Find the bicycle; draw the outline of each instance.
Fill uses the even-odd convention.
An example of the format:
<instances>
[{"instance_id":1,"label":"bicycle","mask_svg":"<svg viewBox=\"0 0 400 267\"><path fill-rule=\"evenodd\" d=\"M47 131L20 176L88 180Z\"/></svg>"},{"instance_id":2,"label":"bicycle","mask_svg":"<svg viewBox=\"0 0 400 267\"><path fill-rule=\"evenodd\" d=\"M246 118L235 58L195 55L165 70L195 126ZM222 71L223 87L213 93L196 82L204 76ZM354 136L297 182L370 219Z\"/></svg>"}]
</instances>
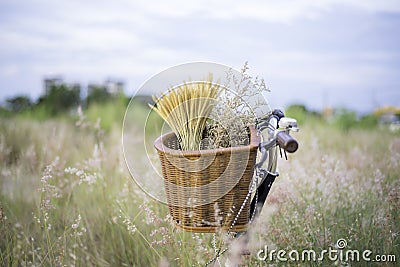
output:
<instances>
[{"instance_id":1,"label":"bicycle","mask_svg":"<svg viewBox=\"0 0 400 267\"><path fill-rule=\"evenodd\" d=\"M278 149L282 158L284 153L286 161L287 159L287 153L292 153L296 152L299 146L297 140L290 135L290 131L299 131L297 121L293 118L285 117L284 113L279 109L275 109L274 111L262 118L258 119L256 126L257 130L261 137L261 141L259 145L259 150L261 154L259 162L255 166L255 176L249 190L249 195L245 198L247 199L254 193L250 206L249 224L251 225L255 218L257 218L261 212L271 188L275 180L279 175L277 169ZM228 250L228 248L221 250L216 247L215 235L214 233L213 246L216 253L214 258L207 262L205 266L207 266L215 261L224 253ZM247 232L234 233L234 238L244 237L248 243ZM246 255L250 254L249 251L244 250L241 255ZM266 130L266 136L262 133ZM234 225L235 219L231 227L231 229ZM266 164L266 168L262 167ZM237 218L240 214L240 209Z\"/></svg>"}]
</instances>

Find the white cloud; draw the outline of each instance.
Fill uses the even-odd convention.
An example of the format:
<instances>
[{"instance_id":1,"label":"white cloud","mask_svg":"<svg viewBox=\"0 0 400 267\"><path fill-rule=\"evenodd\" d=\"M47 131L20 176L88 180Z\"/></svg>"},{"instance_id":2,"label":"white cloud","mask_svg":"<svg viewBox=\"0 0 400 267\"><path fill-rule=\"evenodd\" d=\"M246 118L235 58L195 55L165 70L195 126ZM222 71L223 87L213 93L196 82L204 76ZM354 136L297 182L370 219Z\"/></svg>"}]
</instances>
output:
<instances>
[{"instance_id":1,"label":"white cloud","mask_svg":"<svg viewBox=\"0 0 400 267\"><path fill-rule=\"evenodd\" d=\"M358 47L351 42L354 34L362 34L365 29L353 28L352 21L339 21L341 26L349 29L338 29L335 14L343 10L354 12L359 18L370 17L372 13L400 12L398 1L384 0L318 0L230 1L226 0L184 1L173 0L137 1L126 0L114 1L99 0L95 1L81 1L75 0L62 2L43 0L27 2L21 0L5 1L0 4L0 35L2 48L0 52L0 87L12 90L24 90L29 87L39 92L41 77L48 74L62 74L68 79L81 82L100 81L110 76L125 79L132 89L155 73L169 66L188 61L209 60L240 67L245 60L249 60L256 73L278 83L282 87L295 83L310 84L321 87L327 86L345 88L378 84L379 80L390 77L393 84L397 81L391 66L383 64L392 60L398 64L400 60L396 51L382 51L380 44L370 51L353 51ZM345 41L335 42L335 34ZM19 77L25 78L14 82ZM371 29L369 24L364 27ZM321 22L326 24L318 26Z\"/></svg>"},{"instance_id":2,"label":"white cloud","mask_svg":"<svg viewBox=\"0 0 400 267\"><path fill-rule=\"evenodd\" d=\"M157 16L180 18L200 17L203 16L215 19L239 19L244 18L272 22L277 22L290 23L298 19L316 19L322 16L327 12L339 6L351 8L357 10L376 13L379 12L400 12L400 6L397 0L366 0L362 1L358 0L276 0L269 1L261 0L235 1L225 0L213 1L215 0L191 1L170 0L168 1L158 0L153 1L149 4L145 2L132 4L139 13L151 14Z\"/></svg>"}]
</instances>

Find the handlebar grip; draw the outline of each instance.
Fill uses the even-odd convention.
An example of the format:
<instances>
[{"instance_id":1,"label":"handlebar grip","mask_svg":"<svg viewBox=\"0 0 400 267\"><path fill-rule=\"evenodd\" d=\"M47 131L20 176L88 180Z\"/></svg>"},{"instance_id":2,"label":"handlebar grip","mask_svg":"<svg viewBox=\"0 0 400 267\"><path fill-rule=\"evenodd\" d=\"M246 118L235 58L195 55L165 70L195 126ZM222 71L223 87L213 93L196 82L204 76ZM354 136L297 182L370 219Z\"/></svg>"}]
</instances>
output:
<instances>
[{"instance_id":1,"label":"handlebar grip","mask_svg":"<svg viewBox=\"0 0 400 267\"><path fill-rule=\"evenodd\" d=\"M294 153L298 148L298 142L290 135L286 132L279 132L277 135L277 141L280 147L284 149L286 151L290 153Z\"/></svg>"}]
</instances>

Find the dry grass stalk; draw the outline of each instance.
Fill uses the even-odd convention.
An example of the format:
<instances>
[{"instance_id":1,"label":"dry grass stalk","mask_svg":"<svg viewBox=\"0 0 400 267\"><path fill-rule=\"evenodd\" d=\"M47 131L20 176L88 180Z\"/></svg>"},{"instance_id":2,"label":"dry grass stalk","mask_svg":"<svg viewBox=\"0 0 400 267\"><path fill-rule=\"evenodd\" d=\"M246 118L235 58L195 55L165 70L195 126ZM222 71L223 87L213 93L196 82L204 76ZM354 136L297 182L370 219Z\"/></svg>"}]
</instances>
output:
<instances>
[{"instance_id":1,"label":"dry grass stalk","mask_svg":"<svg viewBox=\"0 0 400 267\"><path fill-rule=\"evenodd\" d=\"M155 111L166 121L176 135L179 141L182 150L199 150L203 132L206 126L207 120L216 103L216 99L221 93L221 87L217 84L212 83L212 77L211 75L207 81L201 82L185 83L176 89L170 88L166 94L162 94L161 98L152 97L156 104L156 105L150 107Z\"/></svg>"},{"instance_id":2,"label":"dry grass stalk","mask_svg":"<svg viewBox=\"0 0 400 267\"><path fill-rule=\"evenodd\" d=\"M231 71L227 73L225 88L230 88L223 92L219 98L219 102L214 109L213 114L215 119L211 121L208 126L208 145L210 149L215 148L222 148L249 145L249 137L248 126L255 124L257 119L257 113L265 114L271 110L267 102L263 98L263 94L269 91L263 79L256 77L252 77L247 74L249 68L247 61L241 70L240 75L236 76L235 72Z\"/></svg>"}]
</instances>

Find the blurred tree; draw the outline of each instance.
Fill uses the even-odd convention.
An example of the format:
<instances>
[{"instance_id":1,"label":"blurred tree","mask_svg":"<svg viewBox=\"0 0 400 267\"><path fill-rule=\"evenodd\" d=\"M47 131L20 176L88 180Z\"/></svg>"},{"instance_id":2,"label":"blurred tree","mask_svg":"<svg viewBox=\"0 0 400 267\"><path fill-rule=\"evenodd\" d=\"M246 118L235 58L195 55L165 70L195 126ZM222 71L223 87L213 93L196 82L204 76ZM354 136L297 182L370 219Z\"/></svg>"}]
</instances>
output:
<instances>
[{"instance_id":1,"label":"blurred tree","mask_svg":"<svg viewBox=\"0 0 400 267\"><path fill-rule=\"evenodd\" d=\"M361 128L369 129L372 128L376 127L378 124L378 117L373 114L368 114L361 117L358 123Z\"/></svg>"},{"instance_id":2,"label":"blurred tree","mask_svg":"<svg viewBox=\"0 0 400 267\"><path fill-rule=\"evenodd\" d=\"M306 119L307 119L308 111L305 105L299 104L295 104L288 106L285 110L285 116L293 118L295 118L299 124L301 124L305 123Z\"/></svg>"},{"instance_id":3,"label":"blurred tree","mask_svg":"<svg viewBox=\"0 0 400 267\"><path fill-rule=\"evenodd\" d=\"M378 108L374 111L374 116L375 114L378 118L379 117L383 115L388 114L400 115L400 108L395 106L385 106Z\"/></svg>"},{"instance_id":4,"label":"blurred tree","mask_svg":"<svg viewBox=\"0 0 400 267\"><path fill-rule=\"evenodd\" d=\"M345 108L340 108L335 111L334 120L335 124L341 129L345 131L347 131L357 125L358 122L356 113Z\"/></svg>"},{"instance_id":5,"label":"blurred tree","mask_svg":"<svg viewBox=\"0 0 400 267\"><path fill-rule=\"evenodd\" d=\"M86 101L87 99L87 105L90 105L94 103L104 103L108 101L113 98L113 95L109 93L105 87L103 86L93 86L89 88L89 92Z\"/></svg>"},{"instance_id":6,"label":"blurred tree","mask_svg":"<svg viewBox=\"0 0 400 267\"><path fill-rule=\"evenodd\" d=\"M23 111L31 107L32 105L32 103L29 97L25 96L17 96L6 100L7 104L7 108L12 111L18 113Z\"/></svg>"},{"instance_id":7,"label":"blurred tree","mask_svg":"<svg viewBox=\"0 0 400 267\"><path fill-rule=\"evenodd\" d=\"M56 115L62 112L67 111L74 107L78 106L80 103L80 87L76 85L72 86L65 85L64 83L60 85L52 85L47 95L43 96L39 99L39 104L44 105L50 114L51 115Z\"/></svg>"}]
</instances>

